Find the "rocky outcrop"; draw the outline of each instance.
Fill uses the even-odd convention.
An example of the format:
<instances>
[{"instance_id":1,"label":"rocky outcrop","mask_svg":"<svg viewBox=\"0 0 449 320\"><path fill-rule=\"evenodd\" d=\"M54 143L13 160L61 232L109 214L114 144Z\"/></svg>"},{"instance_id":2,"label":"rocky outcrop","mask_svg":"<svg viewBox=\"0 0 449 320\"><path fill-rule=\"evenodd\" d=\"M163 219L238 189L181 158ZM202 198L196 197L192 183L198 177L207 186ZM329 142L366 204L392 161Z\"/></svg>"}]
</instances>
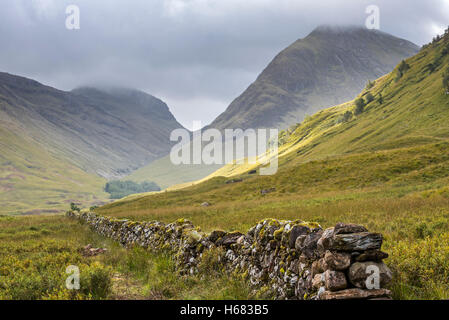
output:
<instances>
[{"instance_id":1,"label":"rocky outcrop","mask_svg":"<svg viewBox=\"0 0 449 320\"><path fill-rule=\"evenodd\" d=\"M382 242L382 235L370 232L361 226L339 223L335 227L323 230L319 224L300 221L281 221L273 219L267 219L260 222L245 234L237 232L214 231L209 234L203 232L189 221L181 219L173 223L167 224L155 221L149 222L133 222L126 220L119 220L90 213L68 212L68 216L76 218L86 223L95 231L102 235L113 239L128 247L137 245L152 250L168 250L173 253L180 275L196 274L204 252L216 248L222 248L217 252L222 252L219 261L229 273L238 274L246 278L255 289L271 292L276 299L366 299L389 298L392 294L385 287L391 279L391 272L381 260L389 255L380 251Z\"/></svg>"}]
</instances>

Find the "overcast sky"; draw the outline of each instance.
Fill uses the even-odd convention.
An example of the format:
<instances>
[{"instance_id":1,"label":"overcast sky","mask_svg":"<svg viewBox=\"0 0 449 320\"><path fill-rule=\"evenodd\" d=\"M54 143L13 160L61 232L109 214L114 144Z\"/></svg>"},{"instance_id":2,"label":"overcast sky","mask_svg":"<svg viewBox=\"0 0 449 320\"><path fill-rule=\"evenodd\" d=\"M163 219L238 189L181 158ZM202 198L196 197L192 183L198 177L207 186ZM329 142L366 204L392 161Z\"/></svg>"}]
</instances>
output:
<instances>
[{"instance_id":1,"label":"overcast sky","mask_svg":"<svg viewBox=\"0 0 449 320\"><path fill-rule=\"evenodd\" d=\"M422 45L430 41L433 36L442 32L449 23L449 0L384 0L380 1L342 0L114 0L0 0L0 71L26 76L60 89L69 90L82 85L114 85L138 88L156 96L166 102L177 119L185 126L191 128L193 120L201 120L205 126L225 109L239 94L243 92L278 52L296 40L305 36L317 26L323 24L341 24L364 25L367 15L364 11L368 5L377 4L380 9L380 24L381 30ZM80 11L80 30L68 30L65 25L66 7L71 4L79 5Z\"/></svg>"}]
</instances>

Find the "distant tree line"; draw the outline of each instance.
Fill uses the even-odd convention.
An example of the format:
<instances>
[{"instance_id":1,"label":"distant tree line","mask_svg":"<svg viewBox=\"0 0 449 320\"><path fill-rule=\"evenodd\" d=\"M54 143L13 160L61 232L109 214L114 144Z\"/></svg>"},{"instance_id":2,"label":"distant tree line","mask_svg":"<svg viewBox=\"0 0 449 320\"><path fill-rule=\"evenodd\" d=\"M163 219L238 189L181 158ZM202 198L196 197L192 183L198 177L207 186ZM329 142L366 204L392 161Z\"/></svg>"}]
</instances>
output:
<instances>
[{"instance_id":1,"label":"distant tree line","mask_svg":"<svg viewBox=\"0 0 449 320\"><path fill-rule=\"evenodd\" d=\"M428 64L425 68L431 73L435 72L442 63L444 57L448 55L449 55L449 28L445 30L444 35L437 35L437 36L433 38L432 42L423 46L422 49L423 50L431 46L435 48L437 47L441 47L441 49L437 51L434 57L433 62Z\"/></svg>"},{"instance_id":2,"label":"distant tree line","mask_svg":"<svg viewBox=\"0 0 449 320\"><path fill-rule=\"evenodd\" d=\"M140 184L132 181L120 181L116 180L118 181L113 181L107 182L104 188L105 192L109 193L111 199L120 199L127 196L132 194L148 192L153 191L161 191L160 187L155 183L150 181L146 181L141 183Z\"/></svg>"},{"instance_id":3,"label":"distant tree line","mask_svg":"<svg viewBox=\"0 0 449 320\"><path fill-rule=\"evenodd\" d=\"M438 45L438 44L442 39L446 39L446 41L448 36L449 36L449 26L445 31L443 35L439 35L435 36L431 42L422 46L422 51L430 46L434 46Z\"/></svg>"}]
</instances>

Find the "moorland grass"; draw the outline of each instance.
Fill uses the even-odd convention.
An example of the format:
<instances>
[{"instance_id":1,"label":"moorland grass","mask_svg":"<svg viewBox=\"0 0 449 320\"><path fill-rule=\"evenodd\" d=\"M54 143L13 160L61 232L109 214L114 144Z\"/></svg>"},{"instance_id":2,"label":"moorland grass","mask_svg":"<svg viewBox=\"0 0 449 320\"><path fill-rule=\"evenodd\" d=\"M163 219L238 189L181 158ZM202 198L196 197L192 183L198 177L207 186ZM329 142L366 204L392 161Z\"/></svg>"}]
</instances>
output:
<instances>
[{"instance_id":1,"label":"moorland grass","mask_svg":"<svg viewBox=\"0 0 449 320\"><path fill-rule=\"evenodd\" d=\"M262 298L252 292L243 279L215 272L200 273L196 276L182 277L178 275L171 255L163 252L152 253L141 248L125 249L113 241L91 232L87 226L61 215L24 217L6 216L0 217L0 300L83 299L241 299ZM67 277L66 268L71 265L77 266L80 271L80 290L68 290L65 285ZM106 253L93 257L86 257L80 254L80 249L88 244L107 249ZM212 269L205 264L202 268Z\"/></svg>"},{"instance_id":2,"label":"moorland grass","mask_svg":"<svg viewBox=\"0 0 449 320\"><path fill-rule=\"evenodd\" d=\"M445 299L449 293L449 263L449 210L449 162L446 141L435 144L347 156L291 166L281 167L276 176L270 177L242 175L243 182L226 184L227 178L215 178L190 188L152 195L135 200L117 202L97 209L97 213L135 220L157 220L169 223L183 217L188 219L205 231L216 229L246 231L260 220L267 218L313 221L320 223L324 228L333 226L338 222L358 223L384 235L384 250L391 255L385 262L396 272L391 288L396 299ZM261 189L275 188L274 192L262 196ZM200 206L205 201L211 203L209 207Z\"/></svg>"}]
</instances>

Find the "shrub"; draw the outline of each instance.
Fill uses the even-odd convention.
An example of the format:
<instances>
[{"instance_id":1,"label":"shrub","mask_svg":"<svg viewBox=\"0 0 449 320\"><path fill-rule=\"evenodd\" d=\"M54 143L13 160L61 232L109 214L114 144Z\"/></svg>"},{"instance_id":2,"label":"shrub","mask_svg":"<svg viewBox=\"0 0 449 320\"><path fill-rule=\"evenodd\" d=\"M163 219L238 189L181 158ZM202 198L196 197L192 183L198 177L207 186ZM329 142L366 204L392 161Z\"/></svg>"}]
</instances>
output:
<instances>
[{"instance_id":1,"label":"shrub","mask_svg":"<svg viewBox=\"0 0 449 320\"><path fill-rule=\"evenodd\" d=\"M383 97L381 93L379 93L379 95L378 100L377 100L379 104L383 104L384 100L383 101Z\"/></svg>"},{"instance_id":2,"label":"shrub","mask_svg":"<svg viewBox=\"0 0 449 320\"><path fill-rule=\"evenodd\" d=\"M410 66L404 61L406 60L402 60L402 61L399 66L398 70L403 73L404 73L410 69Z\"/></svg>"},{"instance_id":3,"label":"shrub","mask_svg":"<svg viewBox=\"0 0 449 320\"><path fill-rule=\"evenodd\" d=\"M93 264L89 266L82 269L81 272L80 285L82 293L87 296L90 296L94 299L103 299L107 298L111 291L112 283L112 272L110 268L103 265L98 262L94 262Z\"/></svg>"},{"instance_id":4,"label":"shrub","mask_svg":"<svg viewBox=\"0 0 449 320\"><path fill-rule=\"evenodd\" d=\"M72 203L70 204L71 210L72 211L76 211L80 212L80 208L74 203Z\"/></svg>"},{"instance_id":5,"label":"shrub","mask_svg":"<svg viewBox=\"0 0 449 320\"><path fill-rule=\"evenodd\" d=\"M399 80L405 73L406 72L410 69L410 66L404 61L406 60L402 60L402 61L399 65L397 72L396 80Z\"/></svg>"},{"instance_id":6,"label":"shrub","mask_svg":"<svg viewBox=\"0 0 449 320\"><path fill-rule=\"evenodd\" d=\"M368 104L372 102L373 100L374 102L374 97L369 91L366 96L366 103Z\"/></svg>"},{"instance_id":7,"label":"shrub","mask_svg":"<svg viewBox=\"0 0 449 320\"><path fill-rule=\"evenodd\" d=\"M358 98L355 102L355 106L356 106L355 110L355 114L358 115L362 113L363 113L365 105L365 100L362 98Z\"/></svg>"},{"instance_id":8,"label":"shrub","mask_svg":"<svg viewBox=\"0 0 449 320\"><path fill-rule=\"evenodd\" d=\"M365 88L367 90L372 89L370 88L374 87L375 83L375 81L371 81L369 80Z\"/></svg>"},{"instance_id":9,"label":"shrub","mask_svg":"<svg viewBox=\"0 0 449 320\"><path fill-rule=\"evenodd\" d=\"M353 113L350 111L346 111L343 116L343 117L342 121L345 122L347 122L351 120L353 116Z\"/></svg>"},{"instance_id":10,"label":"shrub","mask_svg":"<svg viewBox=\"0 0 449 320\"><path fill-rule=\"evenodd\" d=\"M442 55L448 55L449 53L449 41L445 46L442 51Z\"/></svg>"},{"instance_id":11,"label":"shrub","mask_svg":"<svg viewBox=\"0 0 449 320\"><path fill-rule=\"evenodd\" d=\"M430 63L426 65L426 69L431 73L432 73L436 70L437 66L435 63Z\"/></svg>"}]
</instances>

